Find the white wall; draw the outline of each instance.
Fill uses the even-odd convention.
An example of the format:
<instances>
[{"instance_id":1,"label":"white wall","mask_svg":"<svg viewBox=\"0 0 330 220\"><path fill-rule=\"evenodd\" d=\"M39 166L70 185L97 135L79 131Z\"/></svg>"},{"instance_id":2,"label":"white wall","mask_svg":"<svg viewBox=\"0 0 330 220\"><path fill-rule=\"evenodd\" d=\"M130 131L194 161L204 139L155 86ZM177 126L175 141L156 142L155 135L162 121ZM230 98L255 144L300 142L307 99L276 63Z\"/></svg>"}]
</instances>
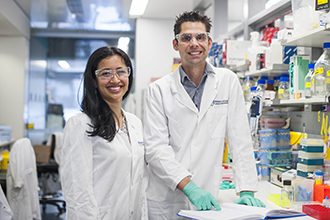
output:
<instances>
[{"instance_id":1,"label":"white wall","mask_svg":"<svg viewBox=\"0 0 330 220\"><path fill-rule=\"evenodd\" d=\"M5 125L10 125L12 128L12 138L19 138L23 137L24 129L23 115L24 103L24 83L26 75L29 58L29 41L24 37L8 37L0 36L0 64L1 68L0 75L0 107L0 124Z\"/></svg>"},{"instance_id":2,"label":"white wall","mask_svg":"<svg viewBox=\"0 0 330 220\"><path fill-rule=\"evenodd\" d=\"M150 83L151 77L161 77L171 72L171 68L174 58L179 58L179 53L172 48L172 41L174 38L173 28L174 24L174 19L140 19L137 19L136 28L136 55L135 53L136 61L135 94L137 107L136 109L136 113L139 118L143 120L142 99L142 91L146 89Z\"/></svg>"}]
</instances>

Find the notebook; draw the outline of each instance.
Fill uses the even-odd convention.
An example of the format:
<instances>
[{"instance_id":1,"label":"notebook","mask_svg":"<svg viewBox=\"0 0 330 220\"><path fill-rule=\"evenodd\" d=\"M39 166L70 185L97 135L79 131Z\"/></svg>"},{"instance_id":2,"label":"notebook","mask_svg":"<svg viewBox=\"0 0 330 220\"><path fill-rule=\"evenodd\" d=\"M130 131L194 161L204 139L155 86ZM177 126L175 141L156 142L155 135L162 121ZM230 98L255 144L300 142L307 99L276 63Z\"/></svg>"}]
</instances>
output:
<instances>
[{"instance_id":1,"label":"notebook","mask_svg":"<svg viewBox=\"0 0 330 220\"><path fill-rule=\"evenodd\" d=\"M277 218L298 217L302 216L306 216L306 214L301 212L296 211L287 209L276 209L259 207L249 206L231 203L223 203L221 206L221 211L210 210L204 211L186 210L182 210L176 215L192 219L212 220L216 220L220 219L223 220L249 220L258 219Z\"/></svg>"}]
</instances>

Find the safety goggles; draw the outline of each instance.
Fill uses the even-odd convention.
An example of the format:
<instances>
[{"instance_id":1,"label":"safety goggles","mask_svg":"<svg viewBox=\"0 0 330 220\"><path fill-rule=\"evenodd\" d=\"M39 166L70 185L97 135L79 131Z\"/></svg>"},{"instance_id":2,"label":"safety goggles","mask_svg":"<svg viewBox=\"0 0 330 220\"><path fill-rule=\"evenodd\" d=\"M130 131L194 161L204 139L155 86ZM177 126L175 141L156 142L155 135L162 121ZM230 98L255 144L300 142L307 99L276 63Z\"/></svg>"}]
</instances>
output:
<instances>
[{"instance_id":1,"label":"safety goggles","mask_svg":"<svg viewBox=\"0 0 330 220\"><path fill-rule=\"evenodd\" d=\"M99 78L103 80L109 80L113 78L113 77L115 73L117 77L121 79L123 79L129 76L131 72L131 71L130 67L122 67L115 70L109 69L105 69L97 70L95 71L95 75Z\"/></svg>"},{"instance_id":2,"label":"safety goggles","mask_svg":"<svg viewBox=\"0 0 330 220\"><path fill-rule=\"evenodd\" d=\"M188 33L178 34L174 37L179 41L177 42L184 43L190 43L192 41L193 37L195 38L197 42L203 43L207 41L209 36L209 33L205 32L205 33L190 34Z\"/></svg>"}]
</instances>

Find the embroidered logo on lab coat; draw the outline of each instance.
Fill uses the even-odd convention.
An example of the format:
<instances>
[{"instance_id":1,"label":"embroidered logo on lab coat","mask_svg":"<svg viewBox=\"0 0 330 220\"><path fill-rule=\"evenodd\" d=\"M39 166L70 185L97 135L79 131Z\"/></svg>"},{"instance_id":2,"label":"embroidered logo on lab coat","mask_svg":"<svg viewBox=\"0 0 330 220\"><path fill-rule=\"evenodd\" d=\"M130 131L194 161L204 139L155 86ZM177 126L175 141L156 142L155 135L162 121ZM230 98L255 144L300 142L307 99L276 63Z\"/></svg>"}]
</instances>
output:
<instances>
[{"instance_id":1,"label":"embroidered logo on lab coat","mask_svg":"<svg viewBox=\"0 0 330 220\"><path fill-rule=\"evenodd\" d=\"M144 142L137 141L139 142L137 143L141 146L139 147L143 147L144 146Z\"/></svg>"},{"instance_id":2,"label":"embroidered logo on lab coat","mask_svg":"<svg viewBox=\"0 0 330 220\"><path fill-rule=\"evenodd\" d=\"M217 105L221 105L228 104L228 100L213 100L212 104L210 105L212 106Z\"/></svg>"}]
</instances>

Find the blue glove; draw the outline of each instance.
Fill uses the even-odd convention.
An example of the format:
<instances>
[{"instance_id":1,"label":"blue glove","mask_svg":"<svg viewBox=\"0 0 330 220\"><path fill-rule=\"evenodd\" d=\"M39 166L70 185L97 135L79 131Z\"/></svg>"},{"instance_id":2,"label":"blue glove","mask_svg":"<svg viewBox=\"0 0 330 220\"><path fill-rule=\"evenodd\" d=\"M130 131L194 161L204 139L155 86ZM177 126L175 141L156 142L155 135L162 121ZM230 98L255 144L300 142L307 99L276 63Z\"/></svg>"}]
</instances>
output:
<instances>
[{"instance_id":1,"label":"blue glove","mask_svg":"<svg viewBox=\"0 0 330 220\"><path fill-rule=\"evenodd\" d=\"M252 192L240 192L240 198L235 201L234 203L237 204L241 204L250 206L265 207L264 203L259 200L260 199L254 198L254 193Z\"/></svg>"},{"instance_id":2,"label":"blue glove","mask_svg":"<svg viewBox=\"0 0 330 220\"><path fill-rule=\"evenodd\" d=\"M220 206L216 199L214 198L212 194L202 189L201 189L194 184L193 181L190 181L183 189L183 193L187 196L193 205L199 210L210 210L212 207L213 206L219 211L221 210Z\"/></svg>"}]
</instances>

